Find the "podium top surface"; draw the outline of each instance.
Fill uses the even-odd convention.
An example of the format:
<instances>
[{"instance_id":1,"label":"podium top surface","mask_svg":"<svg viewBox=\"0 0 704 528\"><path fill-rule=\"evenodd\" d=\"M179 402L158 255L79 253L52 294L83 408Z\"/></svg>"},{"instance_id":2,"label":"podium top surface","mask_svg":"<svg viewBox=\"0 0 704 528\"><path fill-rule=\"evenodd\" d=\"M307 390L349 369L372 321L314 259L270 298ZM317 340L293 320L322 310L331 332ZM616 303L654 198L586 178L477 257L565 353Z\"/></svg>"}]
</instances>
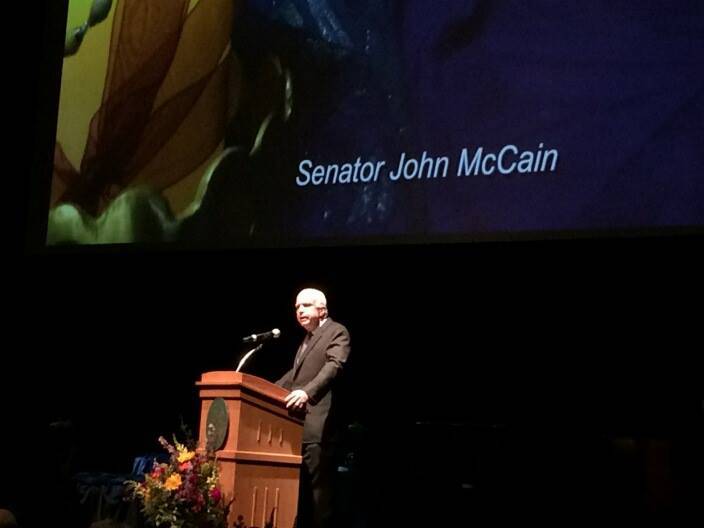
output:
<instances>
[{"instance_id":1,"label":"podium top surface","mask_svg":"<svg viewBox=\"0 0 704 528\"><path fill-rule=\"evenodd\" d=\"M244 388L261 395L269 397L273 399L282 401L289 392L289 391L268 381L253 375L231 371L213 371L203 373L200 380L196 382L196 385L202 388L207 386L214 387L219 387Z\"/></svg>"}]
</instances>

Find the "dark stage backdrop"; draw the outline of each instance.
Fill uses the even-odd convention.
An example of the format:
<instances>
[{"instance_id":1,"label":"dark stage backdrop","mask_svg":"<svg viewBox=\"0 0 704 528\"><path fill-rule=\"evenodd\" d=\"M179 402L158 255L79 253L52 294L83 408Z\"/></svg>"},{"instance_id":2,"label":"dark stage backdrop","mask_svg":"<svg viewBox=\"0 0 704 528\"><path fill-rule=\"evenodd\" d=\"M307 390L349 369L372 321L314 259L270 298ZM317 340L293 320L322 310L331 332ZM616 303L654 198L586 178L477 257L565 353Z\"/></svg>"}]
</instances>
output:
<instances>
[{"instance_id":1,"label":"dark stage backdrop","mask_svg":"<svg viewBox=\"0 0 704 528\"><path fill-rule=\"evenodd\" d=\"M348 325L354 343L347 379L349 423L359 423L362 432L347 438L358 457L361 479L349 490L364 516L378 511L389 522L413 522L450 500L439 519L460 519L470 504L474 514L516 516L516 508L531 518L574 511L644 515L654 506L662 516L692 511L701 482L701 390L693 364L698 315L683 304L694 288L691 247L679 239L500 244L460 246L339 248L228 252L74 255L66 253L34 261L37 271L22 305L23 319L36 321L36 330L23 336L29 362L22 372L37 372L42 404L21 406L24 420L34 420L32 442L48 438L36 426L59 420L72 421L77 449L73 462L75 470L118 473L130 470L133 457L158 450L156 436L179 431L180 417L194 429L197 425L197 394L193 384L202 371L232 367L242 349L240 337L278 327L283 337L263 348L248 367L251 373L273 380L287 368L301 337L293 316L294 295L302 286L317 286L327 291L332 316ZM382 496L402 503L412 498L418 509L381 510ZM661 255L666 254L678 265L664 264Z\"/></svg>"}]
</instances>

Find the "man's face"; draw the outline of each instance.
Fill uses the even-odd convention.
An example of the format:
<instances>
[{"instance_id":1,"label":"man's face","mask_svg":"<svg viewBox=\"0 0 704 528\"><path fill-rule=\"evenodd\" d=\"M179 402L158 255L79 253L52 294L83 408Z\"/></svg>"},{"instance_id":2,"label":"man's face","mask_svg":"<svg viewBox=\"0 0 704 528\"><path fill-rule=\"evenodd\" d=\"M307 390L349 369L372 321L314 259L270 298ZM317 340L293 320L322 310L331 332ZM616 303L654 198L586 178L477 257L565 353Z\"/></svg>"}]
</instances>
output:
<instances>
[{"instance_id":1,"label":"man's face","mask_svg":"<svg viewBox=\"0 0 704 528\"><path fill-rule=\"evenodd\" d=\"M319 322L322 318L323 310L316 306L316 300L314 296L305 292L301 292L297 297L295 306L297 319L300 325L308 331L310 332L319 326Z\"/></svg>"}]
</instances>

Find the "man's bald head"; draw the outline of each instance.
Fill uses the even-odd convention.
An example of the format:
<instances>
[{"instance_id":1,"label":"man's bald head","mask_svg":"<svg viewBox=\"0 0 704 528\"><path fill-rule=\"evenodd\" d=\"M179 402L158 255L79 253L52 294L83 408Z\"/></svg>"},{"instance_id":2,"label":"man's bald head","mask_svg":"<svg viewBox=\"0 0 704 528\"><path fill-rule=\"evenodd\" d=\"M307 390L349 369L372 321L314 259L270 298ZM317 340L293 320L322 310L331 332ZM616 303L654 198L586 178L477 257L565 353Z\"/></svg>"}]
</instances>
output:
<instances>
[{"instance_id":1,"label":"man's bald head","mask_svg":"<svg viewBox=\"0 0 704 528\"><path fill-rule=\"evenodd\" d=\"M295 304L298 323L309 331L314 330L318 326L320 321L328 318L327 302L325 294L319 290L311 288L305 288L298 293Z\"/></svg>"},{"instance_id":2,"label":"man's bald head","mask_svg":"<svg viewBox=\"0 0 704 528\"><path fill-rule=\"evenodd\" d=\"M297 299L303 298L311 301L318 307L327 307L327 302L325 294L321 291L316 289L310 288L306 288L298 292Z\"/></svg>"}]
</instances>

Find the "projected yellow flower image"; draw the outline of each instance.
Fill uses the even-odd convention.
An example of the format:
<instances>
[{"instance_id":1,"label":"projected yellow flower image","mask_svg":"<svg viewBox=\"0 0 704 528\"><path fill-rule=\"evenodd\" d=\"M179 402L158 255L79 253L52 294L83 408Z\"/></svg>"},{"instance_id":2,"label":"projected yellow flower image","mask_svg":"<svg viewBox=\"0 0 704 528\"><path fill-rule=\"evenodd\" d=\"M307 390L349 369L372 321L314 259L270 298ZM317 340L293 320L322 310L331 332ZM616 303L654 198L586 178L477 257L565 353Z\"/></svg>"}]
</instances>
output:
<instances>
[{"instance_id":1,"label":"projected yellow flower image","mask_svg":"<svg viewBox=\"0 0 704 528\"><path fill-rule=\"evenodd\" d=\"M238 63L230 48L232 29L240 1L233 0L70 0L62 74L47 243L132 242L149 229L144 223L158 223L157 230L164 232L183 215L197 207L197 197L206 169L222 150L226 126L236 111L240 84Z\"/></svg>"}]
</instances>

